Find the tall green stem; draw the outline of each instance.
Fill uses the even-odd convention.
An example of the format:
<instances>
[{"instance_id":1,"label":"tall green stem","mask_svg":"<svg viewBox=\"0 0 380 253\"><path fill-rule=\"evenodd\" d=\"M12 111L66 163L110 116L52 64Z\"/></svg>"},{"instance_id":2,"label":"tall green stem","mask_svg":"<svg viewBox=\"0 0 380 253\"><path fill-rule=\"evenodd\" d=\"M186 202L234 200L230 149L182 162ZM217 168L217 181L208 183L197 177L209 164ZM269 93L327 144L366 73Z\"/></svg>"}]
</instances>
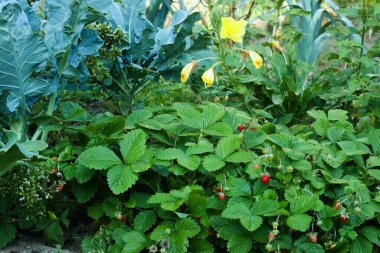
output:
<instances>
[{"instance_id":1,"label":"tall green stem","mask_svg":"<svg viewBox=\"0 0 380 253\"><path fill-rule=\"evenodd\" d=\"M359 61L357 69L358 73L360 71L362 63L361 62L361 58L364 54L365 42L365 37L366 29L365 24L367 19L366 6L366 0L363 0L362 5L362 13L361 15L362 19L362 23L361 40L361 48L359 57Z\"/></svg>"},{"instance_id":2,"label":"tall green stem","mask_svg":"<svg viewBox=\"0 0 380 253\"><path fill-rule=\"evenodd\" d=\"M22 127L21 142L25 142L27 138L27 129L28 129L27 125L27 121L26 104L25 98L26 97L22 96L21 107L21 117Z\"/></svg>"}]
</instances>

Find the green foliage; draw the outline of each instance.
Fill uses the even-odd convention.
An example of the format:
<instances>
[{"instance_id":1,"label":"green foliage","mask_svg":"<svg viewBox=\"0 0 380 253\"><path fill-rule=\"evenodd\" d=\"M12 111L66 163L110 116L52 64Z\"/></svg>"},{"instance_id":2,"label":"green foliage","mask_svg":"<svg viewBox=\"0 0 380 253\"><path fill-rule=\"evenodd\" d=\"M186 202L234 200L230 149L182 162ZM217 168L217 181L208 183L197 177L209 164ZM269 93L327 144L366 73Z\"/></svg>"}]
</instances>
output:
<instances>
[{"instance_id":1,"label":"green foliage","mask_svg":"<svg viewBox=\"0 0 380 253\"><path fill-rule=\"evenodd\" d=\"M96 220L108 219L111 223L102 228L123 236L122 240L99 233L92 239L100 245L89 246L87 238L83 243L83 249L94 247L118 248L126 252L141 252L148 249L164 249L170 252L188 252L193 246L192 242L205 241L205 252L227 251L231 252L256 250L260 252L264 250L269 233L279 230L270 243L275 247L303 252L311 249L317 252L327 251L330 244L338 248L340 241L347 241L351 250L378 243L371 234L378 233L372 227L364 229L369 224L373 224L380 209L379 202L370 192L376 191L378 184L376 168L378 158L375 152L377 143L362 137L378 133L374 128L363 131L349 121L345 110L309 111L309 115L316 119L311 125L300 128L288 128L283 125L267 130L269 122L262 124L236 109L206 102L200 105L180 103L160 109L147 108L132 113L114 134L84 131L87 129L98 129L101 121L112 122L118 117L98 115L98 120L82 120L79 127L67 129L73 137L84 133L91 137L79 147L76 169L68 167L67 172L74 182L72 188L75 193L77 185L75 171L85 166L97 176L79 185L96 184L96 179L107 180L109 189L99 186L111 196L115 194L119 196L102 199L92 195L88 188L86 196L77 196L79 202L89 201L88 215ZM224 135L207 134L205 129L213 125L227 125L231 133ZM308 233L316 232L319 239L317 245L308 240ZM262 173L270 174L270 184L264 184L260 178ZM246 126L237 136L237 123ZM352 233L365 234L368 239L354 237ZM346 224L339 219L342 215L348 217ZM260 136L256 143L249 140L255 136ZM331 239L334 229L338 232L335 239ZM339 208L333 207L338 200L341 204ZM222 199L216 188L225 195ZM232 119L244 115L240 120ZM215 235L205 231L216 231Z\"/></svg>"},{"instance_id":2,"label":"green foliage","mask_svg":"<svg viewBox=\"0 0 380 253\"><path fill-rule=\"evenodd\" d=\"M174 13L171 1L153 1L107 0L35 1L7 0L0 3L0 16L2 31L0 58L4 65L0 80L0 249L15 239L17 229L39 231L49 243L62 245L76 223L90 222L97 232L82 239L82 252L237 252L376 252L380 246L378 223L380 210L380 150L378 68L379 6L352 5L350 9L339 9L330 1L301 1L302 7L282 5L287 1L221 1L206 1L209 16L201 17L199 13L190 13L182 7ZM270 32L246 26L246 37L241 45L221 36L222 20L227 14L235 18L241 17L256 25L256 18L268 19ZM180 68L193 61L197 61L187 82L179 85ZM216 78L212 84L202 85L198 71L211 68ZM253 50L261 56L264 64L254 57ZM273 12L258 14L272 8Z\"/></svg>"}]
</instances>

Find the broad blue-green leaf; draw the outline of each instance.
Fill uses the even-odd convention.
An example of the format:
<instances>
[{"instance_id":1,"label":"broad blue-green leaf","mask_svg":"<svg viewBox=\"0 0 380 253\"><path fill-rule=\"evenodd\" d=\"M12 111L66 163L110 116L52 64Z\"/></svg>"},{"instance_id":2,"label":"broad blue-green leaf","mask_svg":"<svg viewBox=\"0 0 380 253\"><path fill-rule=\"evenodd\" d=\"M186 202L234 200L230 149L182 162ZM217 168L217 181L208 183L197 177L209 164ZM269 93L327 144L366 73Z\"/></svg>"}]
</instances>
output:
<instances>
[{"instance_id":1,"label":"broad blue-green leaf","mask_svg":"<svg viewBox=\"0 0 380 253\"><path fill-rule=\"evenodd\" d=\"M96 54L99 49L103 46L103 41L96 32L95 30L89 29L84 29L81 33L81 40L78 46L78 50L81 55L86 55L84 56L92 55Z\"/></svg>"},{"instance_id":2,"label":"broad blue-green leaf","mask_svg":"<svg viewBox=\"0 0 380 253\"><path fill-rule=\"evenodd\" d=\"M49 84L44 80L32 77L33 72L39 65L47 60L48 56L46 46L38 33L32 30L25 15L22 10L19 4L14 1L11 0L0 3L0 59L1 64L0 79L0 93L5 90L9 93L7 100L7 106L10 111L15 111L20 105L26 109L27 98L49 93Z\"/></svg>"},{"instance_id":3,"label":"broad blue-green leaf","mask_svg":"<svg viewBox=\"0 0 380 253\"><path fill-rule=\"evenodd\" d=\"M86 8L87 6L86 1L80 0L46 0L46 6L49 11L48 19L44 29L46 46L47 44L50 51L54 54L66 52L68 48L80 34L84 26L85 18L87 14Z\"/></svg>"}]
</instances>

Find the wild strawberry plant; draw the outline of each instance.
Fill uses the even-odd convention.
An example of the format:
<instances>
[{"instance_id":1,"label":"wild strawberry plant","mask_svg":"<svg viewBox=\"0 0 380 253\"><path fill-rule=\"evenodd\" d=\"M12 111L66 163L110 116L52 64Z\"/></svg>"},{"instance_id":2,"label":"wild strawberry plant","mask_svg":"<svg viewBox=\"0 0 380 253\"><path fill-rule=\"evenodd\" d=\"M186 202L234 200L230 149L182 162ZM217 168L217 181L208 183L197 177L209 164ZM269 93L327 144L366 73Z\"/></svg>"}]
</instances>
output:
<instances>
[{"instance_id":1,"label":"wild strawberry plant","mask_svg":"<svg viewBox=\"0 0 380 253\"><path fill-rule=\"evenodd\" d=\"M72 140L84 135L88 141L79 146L74 146L72 156L67 160L63 159L60 164L77 201L88 205L88 215L103 225L97 234L84 240L82 246L85 252L101 250L135 252L160 250L170 252L218 252L222 251L241 252L293 251L298 252L369 252L379 246L378 214L380 209L379 174L376 168L380 163L379 131L369 126L362 131L348 121L347 112L342 110L318 111L309 111L311 125L300 125L288 128L282 125L275 125L258 115L253 115L216 103L205 103L197 106L177 102L172 107L137 110L124 120L118 116L104 115L91 116L77 105L72 105L69 110L82 112L61 125L62 129L69 132ZM71 126L71 122L77 122L75 127Z\"/></svg>"}]
</instances>

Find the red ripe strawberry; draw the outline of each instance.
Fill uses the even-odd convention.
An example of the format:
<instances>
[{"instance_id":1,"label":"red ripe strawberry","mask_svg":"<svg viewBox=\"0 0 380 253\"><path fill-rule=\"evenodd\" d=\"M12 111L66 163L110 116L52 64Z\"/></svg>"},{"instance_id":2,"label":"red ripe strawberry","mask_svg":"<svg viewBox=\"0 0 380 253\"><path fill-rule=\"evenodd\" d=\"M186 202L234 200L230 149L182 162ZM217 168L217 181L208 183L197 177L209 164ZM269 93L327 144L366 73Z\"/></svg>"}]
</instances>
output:
<instances>
[{"instance_id":1,"label":"red ripe strawberry","mask_svg":"<svg viewBox=\"0 0 380 253\"><path fill-rule=\"evenodd\" d=\"M220 187L216 187L216 193L218 193L222 192L222 188Z\"/></svg>"},{"instance_id":2,"label":"red ripe strawberry","mask_svg":"<svg viewBox=\"0 0 380 253\"><path fill-rule=\"evenodd\" d=\"M219 192L221 193L218 193L218 197L220 200L224 200L225 198L225 194L223 192Z\"/></svg>"},{"instance_id":3,"label":"red ripe strawberry","mask_svg":"<svg viewBox=\"0 0 380 253\"><path fill-rule=\"evenodd\" d=\"M124 215L123 214L119 220L123 223L127 222L126 221L126 216Z\"/></svg>"},{"instance_id":4,"label":"red ripe strawberry","mask_svg":"<svg viewBox=\"0 0 380 253\"><path fill-rule=\"evenodd\" d=\"M59 182L56 187L56 189L58 192L62 191L64 187L64 183L60 182Z\"/></svg>"},{"instance_id":5,"label":"red ripe strawberry","mask_svg":"<svg viewBox=\"0 0 380 253\"><path fill-rule=\"evenodd\" d=\"M314 243L317 243L318 240L317 235L316 233L310 233L309 236L310 241Z\"/></svg>"},{"instance_id":6,"label":"red ripe strawberry","mask_svg":"<svg viewBox=\"0 0 380 253\"><path fill-rule=\"evenodd\" d=\"M261 180L264 184L268 184L270 180L270 175L268 174L262 174L261 176Z\"/></svg>"},{"instance_id":7,"label":"red ripe strawberry","mask_svg":"<svg viewBox=\"0 0 380 253\"><path fill-rule=\"evenodd\" d=\"M340 215L339 219L341 220L339 221L345 222L349 221L347 220L349 219L347 215L343 214L341 215Z\"/></svg>"},{"instance_id":8,"label":"red ripe strawberry","mask_svg":"<svg viewBox=\"0 0 380 253\"><path fill-rule=\"evenodd\" d=\"M245 129L245 126L243 125L238 125L237 128L238 131L241 132Z\"/></svg>"},{"instance_id":9,"label":"red ripe strawberry","mask_svg":"<svg viewBox=\"0 0 380 253\"><path fill-rule=\"evenodd\" d=\"M268 238L269 242L272 242L275 238L275 236L273 232L271 232L268 234Z\"/></svg>"},{"instance_id":10,"label":"red ripe strawberry","mask_svg":"<svg viewBox=\"0 0 380 253\"><path fill-rule=\"evenodd\" d=\"M334 204L333 208L334 210L338 210L341 206L341 203L338 199Z\"/></svg>"},{"instance_id":11,"label":"red ripe strawberry","mask_svg":"<svg viewBox=\"0 0 380 253\"><path fill-rule=\"evenodd\" d=\"M259 167L259 164L255 163L257 164L254 164L254 168L255 172Z\"/></svg>"}]
</instances>

